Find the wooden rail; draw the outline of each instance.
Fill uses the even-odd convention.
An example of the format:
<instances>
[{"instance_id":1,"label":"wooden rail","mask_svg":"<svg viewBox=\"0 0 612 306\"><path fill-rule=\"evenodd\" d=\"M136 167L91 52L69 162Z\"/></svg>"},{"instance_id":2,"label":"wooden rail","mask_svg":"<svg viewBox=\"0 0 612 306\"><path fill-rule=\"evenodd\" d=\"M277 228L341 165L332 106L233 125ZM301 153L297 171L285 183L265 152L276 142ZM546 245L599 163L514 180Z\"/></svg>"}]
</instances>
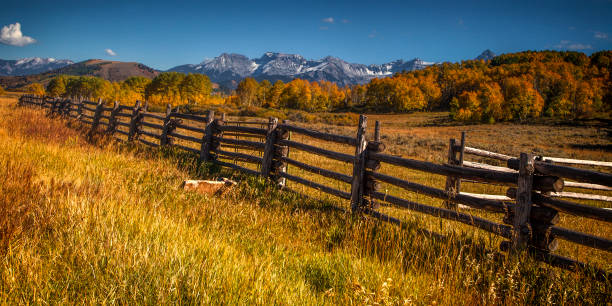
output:
<instances>
[{"instance_id":1,"label":"wooden rail","mask_svg":"<svg viewBox=\"0 0 612 306\"><path fill-rule=\"evenodd\" d=\"M168 106L165 114L147 112L147 105L138 102L132 107L115 104L109 108L101 102L63 100L29 96L21 96L19 104L48 108L51 114L73 118L91 126L94 133L98 125L105 125L107 133L125 135L129 141L136 141L153 147L170 146L198 155L202 162L210 162L251 175L256 175L272 179L282 188L286 188L286 180L312 188L350 202L352 212L365 214L395 224L402 224L401 219L378 212L375 200L413 211L466 224L510 240L502 245L515 251L535 249L536 258L568 269L586 264L554 254L555 238L611 252L612 240L555 226L560 212L612 223L612 210L562 200L553 197L587 196L599 200L609 200L609 196L584 194L563 191L564 187L612 191L612 174L557 165L559 163L608 167L610 162L585 161L535 156L521 153L520 158L466 146L464 132L459 142L453 139L449 140L448 163L440 164L384 154L385 146L380 140L381 129L379 121L375 123L374 140L368 141L366 137L367 118L361 115L355 138L312 130L270 118L268 122L226 121L223 113L218 119L211 110L206 116L181 113ZM381 163L447 177L446 189L439 189L380 173ZM321 157L344 162L351 175L341 173L310 164L289 156L289 149L304 151ZM413 202L402 198L403 193L392 195L381 192L381 184L389 184L408 192L412 192L445 201L445 208ZM468 193L460 190L462 181L510 186L506 195L492 195ZM337 143L355 151L354 155L334 151L323 147L290 140L291 132L319 140ZM350 186L350 193L287 172L288 165ZM504 214L504 225L457 210L458 206ZM464 154L468 154L505 161L507 168L464 160ZM259 171L237 165L235 161L257 164ZM198 149L174 142L174 138L200 145ZM196 126L182 120L202 122L204 126ZM184 132L177 132L176 128L197 133L197 137ZM153 142L139 136L151 137L159 141ZM129 118L129 122L122 122L116 118ZM118 130L118 126L129 128L129 131ZM154 129L158 134L142 128ZM569 178L572 182L565 182L562 178ZM262 141L246 140L255 138ZM243 125L260 125L255 127Z\"/></svg>"}]
</instances>

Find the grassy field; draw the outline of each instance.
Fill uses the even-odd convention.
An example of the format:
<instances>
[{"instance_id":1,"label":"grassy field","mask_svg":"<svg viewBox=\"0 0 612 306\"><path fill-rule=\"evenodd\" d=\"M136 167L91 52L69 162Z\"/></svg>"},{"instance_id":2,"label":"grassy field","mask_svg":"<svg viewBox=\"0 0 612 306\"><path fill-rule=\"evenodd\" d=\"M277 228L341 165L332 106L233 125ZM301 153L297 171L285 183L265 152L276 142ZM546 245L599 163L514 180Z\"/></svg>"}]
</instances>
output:
<instances>
[{"instance_id":1,"label":"grassy field","mask_svg":"<svg viewBox=\"0 0 612 306\"><path fill-rule=\"evenodd\" d=\"M288 185L325 201L315 201L277 190L260 179L248 178L196 163L192 157L172 149L152 149L132 144L118 144L106 138L88 140L79 124L45 117L43 111L16 107L14 95L0 99L0 304L101 303L326 304L545 304L607 304L611 299L612 283L593 280L588 271L570 273L535 262L528 257L507 257L497 251L499 239L465 226L387 207L382 208L401 215L408 225L402 228L352 216L333 207L346 207L347 203L324 197L315 190ZM527 131L546 141L539 146L544 154L552 153L556 143L594 145L578 147L563 147L558 156L577 154L583 158L610 160L610 153L596 148L609 142L598 129L530 126L507 126L506 133L498 126L470 126L468 142L506 145L495 140L502 132L510 136ZM401 120L383 122L391 152L436 161L443 160L447 138L466 127L402 126ZM222 198L182 192L180 185L185 178L209 178L232 175L240 181L238 187ZM344 173L351 172L346 165L291 151L291 157ZM612 264L608 254L579 249L562 251L583 259L590 259L610 270ZM612 231L608 225L568 220L562 221L593 233L609 237ZM395 175L436 186L444 183L442 177L403 172ZM318 125L317 127L352 134L351 128ZM407 198L438 205L439 203L421 196L402 194ZM528 143L515 138L516 150L527 148ZM443 234L446 238L431 234L427 230ZM330 149L349 150L327 144ZM398 172L388 166L383 172ZM475 190L497 188L474 186ZM301 173L290 166L289 173ZM318 182L331 183L319 177Z\"/></svg>"}]
</instances>

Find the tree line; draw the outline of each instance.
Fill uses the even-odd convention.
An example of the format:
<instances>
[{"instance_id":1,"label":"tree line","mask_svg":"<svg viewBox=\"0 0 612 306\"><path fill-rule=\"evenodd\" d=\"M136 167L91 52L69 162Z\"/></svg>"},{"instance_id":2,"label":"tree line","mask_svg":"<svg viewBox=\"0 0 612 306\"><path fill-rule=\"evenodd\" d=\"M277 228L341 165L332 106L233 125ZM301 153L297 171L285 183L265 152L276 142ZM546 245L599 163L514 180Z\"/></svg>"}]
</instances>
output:
<instances>
[{"instance_id":1,"label":"tree line","mask_svg":"<svg viewBox=\"0 0 612 306\"><path fill-rule=\"evenodd\" d=\"M455 121L478 122L522 121L545 117L571 119L590 117L612 111L612 83L610 77L612 65L612 51L601 51L588 56L580 52L536 51L526 51L501 55L489 61L477 60L437 64L418 71L396 73L390 77L376 78L365 84L341 87L332 82L295 79L287 83L280 81L273 83L266 80L259 82L252 78L245 78L238 84L237 89L226 96L212 95L212 84L207 76L200 74L184 74L176 72L162 72L152 80L142 77L131 77L122 82L110 82L100 78L87 76L78 77L61 75L52 79L46 88L37 83L29 85L29 92L60 97L82 97L92 99L102 98L107 101L120 101L130 104L137 100L145 100L154 105L209 104L226 104L241 107L251 106L269 108L297 109L313 112L359 111L401 113L434 110L447 110Z\"/></svg>"},{"instance_id":2,"label":"tree line","mask_svg":"<svg viewBox=\"0 0 612 306\"><path fill-rule=\"evenodd\" d=\"M111 82L98 77L88 76L73 76L61 75L54 78L48 83L46 89L37 83L29 85L28 91L38 94L45 94L55 97L80 97L91 100L100 98L107 102L114 101L119 101L126 104L132 104L137 100L146 101L154 105L164 105L169 103L173 105L194 104L218 104L224 102L224 99L212 95L212 83L206 75L200 74L184 74L176 72L164 72L152 79L137 76L131 77L121 82Z\"/></svg>"},{"instance_id":3,"label":"tree line","mask_svg":"<svg viewBox=\"0 0 612 306\"><path fill-rule=\"evenodd\" d=\"M294 108L310 111L334 111L356 109L377 112L392 112L396 113L431 110L449 110L453 119L466 122L522 121L542 117L571 119L594 116L603 112L610 112L612 108L612 87L610 77L612 51L596 52L589 57L579 52L527 51L501 55L490 61L476 60L434 65L422 70L397 73L390 77L373 79L366 84L340 88L333 83L324 81L314 82L297 79L287 83L278 81L272 85L267 81L257 82L249 77L240 82L235 94L228 98L229 102L241 105Z\"/></svg>"}]
</instances>

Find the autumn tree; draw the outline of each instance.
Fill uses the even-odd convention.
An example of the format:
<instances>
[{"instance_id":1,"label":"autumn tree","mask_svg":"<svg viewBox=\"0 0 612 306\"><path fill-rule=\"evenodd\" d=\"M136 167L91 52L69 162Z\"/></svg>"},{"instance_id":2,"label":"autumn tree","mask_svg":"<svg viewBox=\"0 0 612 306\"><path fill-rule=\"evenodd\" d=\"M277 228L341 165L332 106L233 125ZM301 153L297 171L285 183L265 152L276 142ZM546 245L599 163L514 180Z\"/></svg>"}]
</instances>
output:
<instances>
[{"instance_id":1,"label":"autumn tree","mask_svg":"<svg viewBox=\"0 0 612 306\"><path fill-rule=\"evenodd\" d=\"M182 83L186 76L182 73L176 72L163 72L154 78L145 88L145 97L150 103L162 105L168 103L174 105L179 105L182 101L180 88Z\"/></svg>"},{"instance_id":2,"label":"autumn tree","mask_svg":"<svg viewBox=\"0 0 612 306\"><path fill-rule=\"evenodd\" d=\"M279 106L280 98L283 91L285 87L285 85L281 80L277 80L272 86L268 92L266 99L267 104L263 106L274 108L280 107Z\"/></svg>"},{"instance_id":3,"label":"autumn tree","mask_svg":"<svg viewBox=\"0 0 612 306\"><path fill-rule=\"evenodd\" d=\"M181 98L189 103L201 104L205 103L209 96L212 90L212 84L210 80L206 75L202 74L188 74L182 81L179 86Z\"/></svg>"},{"instance_id":4,"label":"autumn tree","mask_svg":"<svg viewBox=\"0 0 612 306\"><path fill-rule=\"evenodd\" d=\"M141 100L141 101L145 99L145 91L147 86L151 83L151 79L139 76L134 76L124 80L121 84L121 89L124 93L122 96L121 100L129 101L133 102L137 100Z\"/></svg>"},{"instance_id":5,"label":"autumn tree","mask_svg":"<svg viewBox=\"0 0 612 306\"><path fill-rule=\"evenodd\" d=\"M258 86L256 96L256 100L257 100L256 104L260 106L264 106L269 105L268 99L269 101L270 97L270 91L272 87L272 85L269 80L264 80L258 84Z\"/></svg>"},{"instance_id":6,"label":"autumn tree","mask_svg":"<svg viewBox=\"0 0 612 306\"><path fill-rule=\"evenodd\" d=\"M66 86L68 81L68 77L64 75L59 75L51 80L47 86L46 91L50 96L55 97L59 97L63 96L66 92Z\"/></svg>"},{"instance_id":7,"label":"autumn tree","mask_svg":"<svg viewBox=\"0 0 612 306\"><path fill-rule=\"evenodd\" d=\"M32 83L27 86L26 91L29 93L40 96L44 96L46 92L44 87L42 84L38 83Z\"/></svg>"},{"instance_id":8,"label":"autumn tree","mask_svg":"<svg viewBox=\"0 0 612 306\"><path fill-rule=\"evenodd\" d=\"M258 87L259 85L255 79L248 77L240 82L237 87L236 93L240 101L240 104L250 106L255 105L257 101Z\"/></svg>"},{"instance_id":9,"label":"autumn tree","mask_svg":"<svg viewBox=\"0 0 612 306\"><path fill-rule=\"evenodd\" d=\"M538 117L543 109L544 102L541 96L534 88L531 81L524 77L513 77L505 79L502 83L502 91L506 102L513 118L523 121L528 118Z\"/></svg>"}]
</instances>

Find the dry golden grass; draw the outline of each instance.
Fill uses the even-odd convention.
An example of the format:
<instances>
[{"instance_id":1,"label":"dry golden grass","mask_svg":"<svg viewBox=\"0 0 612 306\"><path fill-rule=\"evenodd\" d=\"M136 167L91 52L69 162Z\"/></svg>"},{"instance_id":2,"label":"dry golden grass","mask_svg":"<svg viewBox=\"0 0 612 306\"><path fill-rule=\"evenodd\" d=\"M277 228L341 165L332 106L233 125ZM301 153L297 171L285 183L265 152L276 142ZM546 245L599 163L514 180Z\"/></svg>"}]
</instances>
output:
<instances>
[{"instance_id":1,"label":"dry golden grass","mask_svg":"<svg viewBox=\"0 0 612 306\"><path fill-rule=\"evenodd\" d=\"M467 131L467 145L516 156L522 151L547 156L601 160L612 160L612 153L604 149L610 144L605 135L610 132L606 128L508 124L482 125L463 125L453 126L443 120L448 117L446 113L418 113L407 115L370 115L369 137L372 138L374 121L379 120L382 124L382 140L387 146L386 153L441 163L446 162L449 138L460 138L461 131ZM379 211L401 219L421 219L429 230L445 234L458 229L471 232L491 245L499 245L502 239L469 226L407 211L383 204ZM607 252L560 240L560 247L555 253L591 263L608 270L612 270L612 263ZM561 214L559 226L605 238L612 239L612 227L609 223L565 214ZM446 177L420 172L385 164L379 171L402 179L437 188L444 189ZM297 150L291 150L290 158L348 175L352 175L352 165ZM420 203L442 207L443 201L408 191L389 185L384 185L384 191L389 194ZM289 166L288 173L350 193L350 185ZM348 146L322 141L297 134L292 134L293 140L343 153L354 154L354 149ZM464 182L461 191L475 193L504 195L508 187ZM355 127L337 126L321 124L300 124L313 129L353 136L356 131ZM288 186L292 189L319 199L333 200L334 197L320 191L289 181ZM502 223L503 215L475 210L462 210L474 215ZM263 125L243 124L242 125L266 128L265 119L259 118L232 117L227 120L243 120L263 122ZM581 200L571 199L572 201L601 207L612 208L609 202ZM470 160L503 166L499 161L473 156L466 155L466 160ZM600 194L612 196L612 192L567 188L566 191ZM224 150L262 156L262 152L224 148ZM259 166L255 164L225 160L255 170L259 170ZM177 139L177 143L194 148L199 149L197 144ZM178 128L178 133L200 137L202 135ZM338 201L339 206L345 209L349 209L347 201ZM203 127L200 123L186 120L186 124ZM154 138L142 137L148 141L159 142ZM264 138L248 138L248 140L264 141ZM437 122L442 122L443 126L429 126ZM610 171L604 168L597 170Z\"/></svg>"},{"instance_id":2,"label":"dry golden grass","mask_svg":"<svg viewBox=\"0 0 612 306\"><path fill-rule=\"evenodd\" d=\"M223 199L182 192L178 187L184 178L209 177L234 174L195 163L193 156L170 149L152 149L132 144L112 144L107 139L86 141L77 124L45 117L41 111L14 107L14 99L0 101L0 170L3 211L9 211L11 217L0 214L3 238L0 266L0 303L14 304L37 303L106 303L311 304L525 304L529 303L604 304L609 302L612 284L591 279L588 271L572 273L549 267L527 258L506 257L497 252L498 240L468 227L400 210L394 211L407 221L404 228L354 217L331 208L347 204L333 199L322 202L305 199L286 192L280 192L263 180L238 176L240 185ZM293 150L291 158L348 173L350 167ZM438 187L443 178L402 171L383 166L385 172ZM403 192L403 195L432 205L435 201ZM422 229L447 234L447 239L425 233ZM41 128L15 127L22 122L34 123ZM306 188L304 192L317 197L319 192ZM339 146L325 143L327 149L341 150ZM315 181L329 183L323 179L309 175ZM609 259L603 256L600 261L609 266ZM290 174L299 172L289 167Z\"/></svg>"}]
</instances>

